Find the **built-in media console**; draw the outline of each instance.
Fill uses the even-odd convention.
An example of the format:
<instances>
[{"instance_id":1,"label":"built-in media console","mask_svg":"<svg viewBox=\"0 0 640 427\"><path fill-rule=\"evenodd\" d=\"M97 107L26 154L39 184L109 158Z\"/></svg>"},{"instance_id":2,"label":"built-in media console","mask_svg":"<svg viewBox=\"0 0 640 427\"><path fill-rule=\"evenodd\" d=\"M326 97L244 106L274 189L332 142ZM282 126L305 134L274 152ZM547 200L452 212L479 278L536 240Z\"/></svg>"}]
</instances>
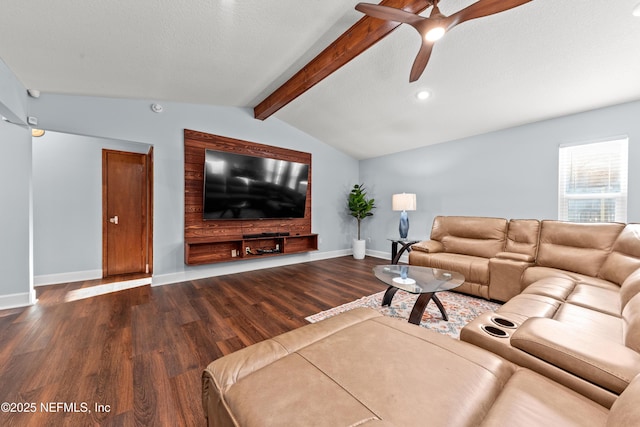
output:
<instances>
[{"instance_id":1,"label":"built-in media console","mask_svg":"<svg viewBox=\"0 0 640 427\"><path fill-rule=\"evenodd\" d=\"M311 232L311 154L184 129L185 157L185 263L191 265L242 260L253 258L309 252L318 249L318 236Z\"/></svg>"}]
</instances>

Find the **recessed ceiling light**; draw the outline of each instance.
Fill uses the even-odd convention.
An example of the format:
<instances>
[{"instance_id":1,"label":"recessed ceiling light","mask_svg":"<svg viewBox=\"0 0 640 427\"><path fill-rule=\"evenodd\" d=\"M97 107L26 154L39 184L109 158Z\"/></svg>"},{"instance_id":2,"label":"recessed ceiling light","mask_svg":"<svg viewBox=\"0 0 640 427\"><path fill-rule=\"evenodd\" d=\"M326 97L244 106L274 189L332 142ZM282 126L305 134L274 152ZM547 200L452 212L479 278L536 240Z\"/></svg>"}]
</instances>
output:
<instances>
[{"instance_id":1,"label":"recessed ceiling light","mask_svg":"<svg viewBox=\"0 0 640 427\"><path fill-rule=\"evenodd\" d=\"M44 135L45 133L45 131L41 129L38 129L34 128L31 130L32 136L33 137L40 137Z\"/></svg>"},{"instance_id":2,"label":"recessed ceiling light","mask_svg":"<svg viewBox=\"0 0 640 427\"><path fill-rule=\"evenodd\" d=\"M431 96L431 93L427 90L422 90L418 92L415 95L418 100L423 101L427 99Z\"/></svg>"},{"instance_id":3,"label":"recessed ceiling light","mask_svg":"<svg viewBox=\"0 0 640 427\"><path fill-rule=\"evenodd\" d=\"M636 5L632 12L632 15L636 17L640 17L640 3L637 5Z\"/></svg>"}]
</instances>

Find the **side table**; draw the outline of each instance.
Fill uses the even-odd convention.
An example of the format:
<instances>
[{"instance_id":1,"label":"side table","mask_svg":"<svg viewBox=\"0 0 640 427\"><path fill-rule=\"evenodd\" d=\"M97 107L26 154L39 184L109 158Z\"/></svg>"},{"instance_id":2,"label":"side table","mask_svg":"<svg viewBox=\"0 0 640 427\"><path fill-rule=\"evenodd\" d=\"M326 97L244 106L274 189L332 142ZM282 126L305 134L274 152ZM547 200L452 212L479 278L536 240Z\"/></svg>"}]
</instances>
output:
<instances>
[{"instance_id":1,"label":"side table","mask_svg":"<svg viewBox=\"0 0 640 427\"><path fill-rule=\"evenodd\" d=\"M410 246L423 240L419 240L404 238L406 239L400 238L388 238L387 240L391 241L392 243L391 260L391 264L397 264L400 258L405 251L410 252L411 250ZM398 250L398 245L401 245L400 250Z\"/></svg>"}]
</instances>

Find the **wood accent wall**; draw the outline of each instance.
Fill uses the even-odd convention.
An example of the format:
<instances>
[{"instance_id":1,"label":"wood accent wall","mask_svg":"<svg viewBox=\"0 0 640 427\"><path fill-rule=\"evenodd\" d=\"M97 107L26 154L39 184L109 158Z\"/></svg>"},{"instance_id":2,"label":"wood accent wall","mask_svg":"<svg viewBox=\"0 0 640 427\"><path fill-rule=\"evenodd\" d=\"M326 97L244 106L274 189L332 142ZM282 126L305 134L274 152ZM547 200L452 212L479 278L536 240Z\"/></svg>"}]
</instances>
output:
<instances>
[{"instance_id":1,"label":"wood accent wall","mask_svg":"<svg viewBox=\"0 0 640 427\"><path fill-rule=\"evenodd\" d=\"M185 129L184 134L184 171L185 175L184 188L185 213L184 224L184 233L185 243L193 241L222 241L242 238L242 235L277 232L282 233L287 232L293 236L298 234L302 235L311 233L311 154L247 141L241 140ZM305 211L305 218L283 219L245 220L203 220L203 203L204 165L206 149L211 149L261 157L265 157L310 164Z\"/></svg>"}]
</instances>

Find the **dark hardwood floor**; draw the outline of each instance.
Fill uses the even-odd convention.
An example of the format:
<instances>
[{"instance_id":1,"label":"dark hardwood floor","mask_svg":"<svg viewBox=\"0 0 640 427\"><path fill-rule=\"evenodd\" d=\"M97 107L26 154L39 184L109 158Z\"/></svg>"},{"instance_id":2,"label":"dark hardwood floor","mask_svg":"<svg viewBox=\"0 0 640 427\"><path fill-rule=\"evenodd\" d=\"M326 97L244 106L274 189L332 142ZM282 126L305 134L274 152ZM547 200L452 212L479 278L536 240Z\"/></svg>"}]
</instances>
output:
<instances>
[{"instance_id":1,"label":"dark hardwood floor","mask_svg":"<svg viewBox=\"0 0 640 427\"><path fill-rule=\"evenodd\" d=\"M6 404L0 414L0 426L204 426L205 421L201 405L201 372L207 364L219 357L254 343L307 324L304 317L382 290L387 287L373 276L371 268L386 261L368 257L363 260L343 257L332 259L155 287L146 286L68 302L65 297L71 292L101 283L97 281L37 287L38 305L26 308L0 311L0 402L9 402L8 409L22 412L6 412Z\"/></svg>"}]
</instances>

